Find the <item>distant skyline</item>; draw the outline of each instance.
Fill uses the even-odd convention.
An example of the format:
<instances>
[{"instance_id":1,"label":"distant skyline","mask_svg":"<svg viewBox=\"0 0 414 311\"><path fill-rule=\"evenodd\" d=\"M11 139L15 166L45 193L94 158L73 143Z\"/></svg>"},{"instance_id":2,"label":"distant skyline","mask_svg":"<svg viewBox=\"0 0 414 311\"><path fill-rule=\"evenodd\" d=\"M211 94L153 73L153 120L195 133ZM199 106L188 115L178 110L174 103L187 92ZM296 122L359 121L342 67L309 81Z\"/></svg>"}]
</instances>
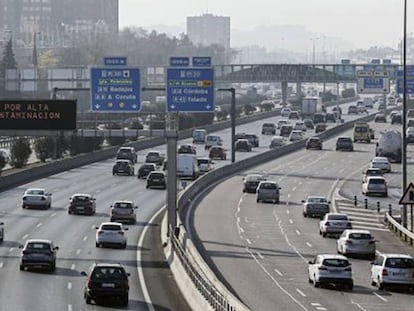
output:
<instances>
[{"instance_id":1,"label":"distant skyline","mask_svg":"<svg viewBox=\"0 0 414 311\"><path fill-rule=\"evenodd\" d=\"M350 43L356 48L365 49L374 46L390 46L396 49L403 36L403 0L291 0L287 1L272 0L239 1L228 0L120 0L120 28L131 26L149 28L160 25L181 27L185 33L186 16L198 16L208 13L215 15L231 17L231 30L251 31L255 28L286 25L303 25L307 31L317 37L335 37ZM407 10L407 31L410 35L414 30L414 2L408 1ZM289 37L283 37L284 44L289 47ZM284 34L277 34L278 40ZM275 40L269 36L268 40Z\"/></svg>"}]
</instances>

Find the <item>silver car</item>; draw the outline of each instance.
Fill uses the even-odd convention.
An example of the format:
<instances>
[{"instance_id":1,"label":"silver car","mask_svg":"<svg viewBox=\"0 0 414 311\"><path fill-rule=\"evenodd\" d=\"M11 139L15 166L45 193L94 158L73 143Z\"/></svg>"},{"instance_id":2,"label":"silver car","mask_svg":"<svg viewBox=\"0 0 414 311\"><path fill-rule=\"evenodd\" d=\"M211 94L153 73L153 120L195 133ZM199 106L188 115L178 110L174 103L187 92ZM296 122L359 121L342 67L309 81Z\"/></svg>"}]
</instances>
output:
<instances>
[{"instance_id":1,"label":"silver car","mask_svg":"<svg viewBox=\"0 0 414 311\"><path fill-rule=\"evenodd\" d=\"M330 211L330 201L327 201L326 197L322 196L308 196L306 200L302 200L303 206L303 216L306 217L321 217L321 218L327 213Z\"/></svg>"},{"instance_id":2,"label":"silver car","mask_svg":"<svg viewBox=\"0 0 414 311\"><path fill-rule=\"evenodd\" d=\"M382 290L392 285L397 286L401 286L409 288L414 289L414 259L412 256L403 254L385 254L383 253L378 256L372 264L371 273L371 285L376 286Z\"/></svg>"},{"instance_id":3,"label":"silver car","mask_svg":"<svg viewBox=\"0 0 414 311\"><path fill-rule=\"evenodd\" d=\"M387 157L374 157L371 162L370 167L373 168L378 168L387 173L390 172L391 172L391 165Z\"/></svg>"},{"instance_id":4,"label":"silver car","mask_svg":"<svg viewBox=\"0 0 414 311\"><path fill-rule=\"evenodd\" d=\"M134 224L136 223L136 215L135 211L138 207L131 201L115 201L110 207L110 221L113 222L121 222L125 221Z\"/></svg>"},{"instance_id":5,"label":"silver car","mask_svg":"<svg viewBox=\"0 0 414 311\"><path fill-rule=\"evenodd\" d=\"M370 257L374 257L376 250L375 239L372 235L369 230L348 229L345 230L337 241L337 252L344 255L365 255Z\"/></svg>"},{"instance_id":6,"label":"silver car","mask_svg":"<svg viewBox=\"0 0 414 311\"><path fill-rule=\"evenodd\" d=\"M280 191L281 187L274 181L260 181L259 186L258 184L256 192L257 194L256 201L258 202L262 201L265 202L269 201L273 202L277 205L280 201Z\"/></svg>"},{"instance_id":7,"label":"silver car","mask_svg":"<svg viewBox=\"0 0 414 311\"><path fill-rule=\"evenodd\" d=\"M23 193L22 200L22 208L28 208L32 207L37 208L43 208L47 209L51 208L51 198L52 194L47 192L44 188L29 188Z\"/></svg>"},{"instance_id":8,"label":"silver car","mask_svg":"<svg viewBox=\"0 0 414 311\"><path fill-rule=\"evenodd\" d=\"M351 221L346 214L340 213L327 213L320 222L319 227L319 232L324 238L328 235L334 235L343 233L344 230L348 229L352 229Z\"/></svg>"},{"instance_id":9,"label":"silver car","mask_svg":"<svg viewBox=\"0 0 414 311\"><path fill-rule=\"evenodd\" d=\"M362 183L362 194L367 195L365 196L376 195L380 195L386 197L388 196L388 190L387 183L384 177L380 176L367 176L366 181Z\"/></svg>"}]
</instances>

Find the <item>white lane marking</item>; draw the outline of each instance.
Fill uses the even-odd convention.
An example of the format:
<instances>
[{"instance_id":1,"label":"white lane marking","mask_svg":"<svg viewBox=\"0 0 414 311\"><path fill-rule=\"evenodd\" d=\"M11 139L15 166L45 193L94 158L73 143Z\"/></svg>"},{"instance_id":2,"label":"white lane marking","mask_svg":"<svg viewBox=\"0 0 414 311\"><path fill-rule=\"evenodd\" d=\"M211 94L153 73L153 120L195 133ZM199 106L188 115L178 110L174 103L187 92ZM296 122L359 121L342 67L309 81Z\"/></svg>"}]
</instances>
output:
<instances>
[{"instance_id":1,"label":"white lane marking","mask_svg":"<svg viewBox=\"0 0 414 311\"><path fill-rule=\"evenodd\" d=\"M253 243L247 238L245 239L247 243L251 245Z\"/></svg>"},{"instance_id":2,"label":"white lane marking","mask_svg":"<svg viewBox=\"0 0 414 311\"><path fill-rule=\"evenodd\" d=\"M237 217L236 220L237 224L241 223L240 222L240 217Z\"/></svg>"},{"instance_id":3,"label":"white lane marking","mask_svg":"<svg viewBox=\"0 0 414 311\"><path fill-rule=\"evenodd\" d=\"M239 227L241 228L239 229L241 233L244 233L245 232L243 228Z\"/></svg>"},{"instance_id":4,"label":"white lane marking","mask_svg":"<svg viewBox=\"0 0 414 311\"><path fill-rule=\"evenodd\" d=\"M95 191L95 193L99 193L103 190L99 189L98 189Z\"/></svg>"},{"instance_id":5,"label":"white lane marking","mask_svg":"<svg viewBox=\"0 0 414 311\"><path fill-rule=\"evenodd\" d=\"M317 306L321 306L321 304L319 303L311 303L312 306L316 307Z\"/></svg>"},{"instance_id":6,"label":"white lane marking","mask_svg":"<svg viewBox=\"0 0 414 311\"><path fill-rule=\"evenodd\" d=\"M55 212L53 213L52 213L50 217L53 217L57 215L57 213Z\"/></svg>"},{"instance_id":7,"label":"white lane marking","mask_svg":"<svg viewBox=\"0 0 414 311\"><path fill-rule=\"evenodd\" d=\"M256 252L257 256L261 259L264 259L263 255L259 252Z\"/></svg>"},{"instance_id":8,"label":"white lane marking","mask_svg":"<svg viewBox=\"0 0 414 311\"><path fill-rule=\"evenodd\" d=\"M42 226L44 224L41 222L37 224L36 227L38 228Z\"/></svg>"},{"instance_id":9,"label":"white lane marking","mask_svg":"<svg viewBox=\"0 0 414 311\"><path fill-rule=\"evenodd\" d=\"M373 292L374 295L380 299L385 302L388 302L388 300L377 293L375 292Z\"/></svg>"},{"instance_id":10,"label":"white lane marking","mask_svg":"<svg viewBox=\"0 0 414 311\"><path fill-rule=\"evenodd\" d=\"M296 290L302 297L306 297L306 293L305 295L301 290L300 291L297 287Z\"/></svg>"},{"instance_id":11,"label":"white lane marking","mask_svg":"<svg viewBox=\"0 0 414 311\"><path fill-rule=\"evenodd\" d=\"M72 305L70 304L68 304L68 310L67 308L68 311L72 311Z\"/></svg>"},{"instance_id":12,"label":"white lane marking","mask_svg":"<svg viewBox=\"0 0 414 311\"><path fill-rule=\"evenodd\" d=\"M96 229L96 227L97 226L93 225L92 224L91 229Z\"/></svg>"},{"instance_id":13,"label":"white lane marking","mask_svg":"<svg viewBox=\"0 0 414 311\"><path fill-rule=\"evenodd\" d=\"M72 264L70 269L73 270L75 270L76 265L74 264Z\"/></svg>"},{"instance_id":14,"label":"white lane marking","mask_svg":"<svg viewBox=\"0 0 414 311\"><path fill-rule=\"evenodd\" d=\"M274 270L279 276L283 276L283 275L279 270L275 268Z\"/></svg>"},{"instance_id":15,"label":"white lane marking","mask_svg":"<svg viewBox=\"0 0 414 311\"><path fill-rule=\"evenodd\" d=\"M81 249L77 249L76 254L77 255L79 255L81 251Z\"/></svg>"},{"instance_id":16,"label":"white lane marking","mask_svg":"<svg viewBox=\"0 0 414 311\"><path fill-rule=\"evenodd\" d=\"M67 287L68 290L71 290L72 288L72 283L70 282L68 282Z\"/></svg>"},{"instance_id":17,"label":"white lane marking","mask_svg":"<svg viewBox=\"0 0 414 311\"><path fill-rule=\"evenodd\" d=\"M85 241L89 238L87 236L84 236L83 241Z\"/></svg>"},{"instance_id":18,"label":"white lane marking","mask_svg":"<svg viewBox=\"0 0 414 311\"><path fill-rule=\"evenodd\" d=\"M312 248L312 244L311 244L308 242L306 242L306 245L311 248Z\"/></svg>"},{"instance_id":19,"label":"white lane marking","mask_svg":"<svg viewBox=\"0 0 414 311\"><path fill-rule=\"evenodd\" d=\"M316 307L317 310L326 311L327 309L328 308L322 307Z\"/></svg>"},{"instance_id":20,"label":"white lane marking","mask_svg":"<svg viewBox=\"0 0 414 311\"><path fill-rule=\"evenodd\" d=\"M9 252L13 252L14 248L10 248L9 251Z\"/></svg>"},{"instance_id":21,"label":"white lane marking","mask_svg":"<svg viewBox=\"0 0 414 311\"><path fill-rule=\"evenodd\" d=\"M295 191L297 188L295 185L292 189L292 191Z\"/></svg>"},{"instance_id":22,"label":"white lane marking","mask_svg":"<svg viewBox=\"0 0 414 311\"><path fill-rule=\"evenodd\" d=\"M288 210L286 210L286 214L289 215L290 213L290 211Z\"/></svg>"},{"instance_id":23,"label":"white lane marking","mask_svg":"<svg viewBox=\"0 0 414 311\"><path fill-rule=\"evenodd\" d=\"M26 234L22 237L23 240L28 239L26 238L30 235Z\"/></svg>"},{"instance_id":24,"label":"white lane marking","mask_svg":"<svg viewBox=\"0 0 414 311\"><path fill-rule=\"evenodd\" d=\"M289 199L291 195L290 194L289 192L287 196Z\"/></svg>"},{"instance_id":25,"label":"white lane marking","mask_svg":"<svg viewBox=\"0 0 414 311\"><path fill-rule=\"evenodd\" d=\"M290 224L293 224L293 220L291 219L289 219Z\"/></svg>"},{"instance_id":26,"label":"white lane marking","mask_svg":"<svg viewBox=\"0 0 414 311\"><path fill-rule=\"evenodd\" d=\"M4 263L2 262L0 262L0 268L3 268Z\"/></svg>"},{"instance_id":27,"label":"white lane marking","mask_svg":"<svg viewBox=\"0 0 414 311\"><path fill-rule=\"evenodd\" d=\"M296 234L298 235L302 235L301 234L299 230L296 230Z\"/></svg>"},{"instance_id":28,"label":"white lane marking","mask_svg":"<svg viewBox=\"0 0 414 311\"><path fill-rule=\"evenodd\" d=\"M300 181L299 180L298 185L302 185L302 183L304 182Z\"/></svg>"}]
</instances>

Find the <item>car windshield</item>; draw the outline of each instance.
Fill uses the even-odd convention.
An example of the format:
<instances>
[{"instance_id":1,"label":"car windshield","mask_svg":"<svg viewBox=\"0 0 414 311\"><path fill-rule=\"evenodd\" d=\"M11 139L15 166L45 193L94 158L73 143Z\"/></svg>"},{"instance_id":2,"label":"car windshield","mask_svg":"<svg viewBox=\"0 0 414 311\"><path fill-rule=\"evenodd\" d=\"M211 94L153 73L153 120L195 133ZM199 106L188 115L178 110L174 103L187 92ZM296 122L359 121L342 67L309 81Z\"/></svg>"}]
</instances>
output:
<instances>
[{"instance_id":1,"label":"car windshield","mask_svg":"<svg viewBox=\"0 0 414 311\"><path fill-rule=\"evenodd\" d=\"M406 269L410 269L414 268L414 260L411 258L387 258L385 262L385 267L394 268Z\"/></svg>"},{"instance_id":2,"label":"car windshield","mask_svg":"<svg viewBox=\"0 0 414 311\"><path fill-rule=\"evenodd\" d=\"M118 231L122 230L122 227L120 225L112 224L105 224L101 226L101 229L104 230L114 231Z\"/></svg>"},{"instance_id":3,"label":"car windshield","mask_svg":"<svg viewBox=\"0 0 414 311\"><path fill-rule=\"evenodd\" d=\"M349 266L349 264L348 260L338 258L333 258L329 259L324 259L322 264L325 266L332 267L345 267Z\"/></svg>"},{"instance_id":4,"label":"car windshield","mask_svg":"<svg viewBox=\"0 0 414 311\"><path fill-rule=\"evenodd\" d=\"M131 209L132 207L132 203L128 202L117 202L114 204L114 208L125 209Z\"/></svg>"},{"instance_id":5,"label":"car windshield","mask_svg":"<svg viewBox=\"0 0 414 311\"><path fill-rule=\"evenodd\" d=\"M372 238L372 236L370 234L366 233L353 233L349 234L349 236L350 239L359 240L371 240Z\"/></svg>"},{"instance_id":6,"label":"car windshield","mask_svg":"<svg viewBox=\"0 0 414 311\"><path fill-rule=\"evenodd\" d=\"M348 217L345 215L328 215L328 220L335 220L348 221Z\"/></svg>"},{"instance_id":7,"label":"car windshield","mask_svg":"<svg viewBox=\"0 0 414 311\"><path fill-rule=\"evenodd\" d=\"M27 194L36 195L44 195L45 192L43 190L39 190L33 189L35 190L29 190L26 192Z\"/></svg>"},{"instance_id":8,"label":"car windshield","mask_svg":"<svg viewBox=\"0 0 414 311\"><path fill-rule=\"evenodd\" d=\"M114 267L98 267L100 268L95 268L92 273L91 278L95 280L96 281L100 280L104 281L115 280L124 279L124 280L128 277L122 268Z\"/></svg>"}]
</instances>

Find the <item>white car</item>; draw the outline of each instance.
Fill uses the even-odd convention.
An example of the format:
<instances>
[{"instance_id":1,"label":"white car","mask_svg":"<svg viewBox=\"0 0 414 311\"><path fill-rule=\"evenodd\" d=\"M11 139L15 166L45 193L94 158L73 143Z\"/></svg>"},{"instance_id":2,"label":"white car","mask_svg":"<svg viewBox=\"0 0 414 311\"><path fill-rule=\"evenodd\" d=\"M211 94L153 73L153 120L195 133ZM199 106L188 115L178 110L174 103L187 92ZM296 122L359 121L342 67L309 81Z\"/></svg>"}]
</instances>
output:
<instances>
[{"instance_id":1,"label":"white car","mask_svg":"<svg viewBox=\"0 0 414 311\"><path fill-rule=\"evenodd\" d=\"M308 262L308 277L309 283L313 283L316 288L324 284L339 284L345 286L352 291L353 285L352 271L351 264L345 256L333 254L320 254L315 256L312 260Z\"/></svg>"},{"instance_id":2,"label":"white car","mask_svg":"<svg viewBox=\"0 0 414 311\"><path fill-rule=\"evenodd\" d=\"M284 117L288 117L291 111L291 109L289 108L285 108L287 107L281 109L281 116Z\"/></svg>"},{"instance_id":3,"label":"white car","mask_svg":"<svg viewBox=\"0 0 414 311\"><path fill-rule=\"evenodd\" d=\"M386 197L388 196L388 190L387 183L384 177L382 176L367 176L366 181L362 183L362 194L363 194L367 196L374 195L378 195Z\"/></svg>"},{"instance_id":4,"label":"white car","mask_svg":"<svg viewBox=\"0 0 414 311\"><path fill-rule=\"evenodd\" d=\"M104 222L100 224L102 225L96 227L97 231L96 232L96 247L107 246L119 246L126 249L127 241L127 236L126 232L129 228L124 228L122 223L116 222Z\"/></svg>"},{"instance_id":5,"label":"white car","mask_svg":"<svg viewBox=\"0 0 414 311\"><path fill-rule=\"evenodd\" d=\"M414 289L414 259L412 256L403 254L387 254L383 253L378 256L372 264L371 273L371 285L376 286L381 290L385 289L392 285L397 286L401 286L409 288Z\"/></svg>"},{"instance_id":6,"label":"white car","mask_svg":"<svg viewBox=\"0 0 414 311\"><path fill-rule=\"evenodd\" d=\"M370 167L371 168L378 168L387 173L390 172L391 172L391 165L387 157L374 157L371 162Z\"/></svg>"},{"instance_id":7,"label":"white car","mask_svg":"<svg viewBox=\"0 0 414 311\"><path fill-rule=\"evenodd\" d=\"M303 131L301 130L292 130L292 131L289 136L289 141L298 141L303 139Z\"/></svg>"},{"instance_id":8,"label":"white car","mask_svg":"<svg viewBox=\"0 0 414 311\"><path fill-rule=\"evenodd\" d=\"M345 255L362 255L372 257L374 257L376 250L375 239L369 230L350 229L345 230L337 241L337 253Z\"/></svg>"},{"instance_id":9,"label":"white car","mask_svg":"<svg viewBox=\"0 0 414 311\"><path fill-rule=\"evenodd\" d=\"M199 157L201 158L197 158L197 160L199 168L200 174L203 174L208 172L212 170L215 167L213 166L214 162L212 160L207 157Z\"/></svg>"},{"instance_id":10,"label":"white car","mask_svg":"<svg viewBox=\"0 0 414 311\"><path fill-rule=\"evenodd\" d=\"M305 199L307 200L302 200L303 206L303 216L306 217L314 217L314 216L322 218L326 213L329 213L330 207L330 203L332 203L325 198L327 197L321 196L309 196Z\"/></svg>"},{"instance_id":11,"label":"white car","mask_svg":"<svg viewBox=\"0 0 414 311\"><path fill-rule=\"evenodd\" d=\"M352 226L351 221L347 215L342 213L327 213L320 222L319 227L319 233L324 237L331 234L339 234L343 233L344 230L348 229L352 229Z\"/></svg>"},{"instance_id":12,"label":"white car","mask_svg":"<svg viewBox=\"0 0 414 311\"><path fill-rule=\"evenodd\" d=\"M280 129L282 125L286 125L289 124L289 121L285 119L282 119L278 121L277 124L277 129Z\"/></svg>"},{"instance_id":13,"label":"white car","mask_svg":"<svg viewBox=\"0 0 414 311\"><path fill-rule=\"evenodd\" d=\"M282 136L273 136L270 143L269 148L271 149L283 146L286 144L285 138Z\"/></svg>"},{"instance_id":14,"label":"white car","mask_svg":"<svg viewBox=\"0 0 414 311\"><path fill-rule=\"evenodd\" d=\"M28 208L32 207L37 208L43 208L47 209L51 208L51 198L52 194L47 192L44 188L29 188L23 193L22 200L22 208Z\"/></svg>"},{"instance_id":15,"label":"white car","mask_svg":"<svg viewBox=\"0 0 414 311\"><path fill-rule=\"evenodd\" d=\"M304 122L302 121L296 121L293 128L295 130L307 131L307 128Z\"/></svg>"}]
</instances>

